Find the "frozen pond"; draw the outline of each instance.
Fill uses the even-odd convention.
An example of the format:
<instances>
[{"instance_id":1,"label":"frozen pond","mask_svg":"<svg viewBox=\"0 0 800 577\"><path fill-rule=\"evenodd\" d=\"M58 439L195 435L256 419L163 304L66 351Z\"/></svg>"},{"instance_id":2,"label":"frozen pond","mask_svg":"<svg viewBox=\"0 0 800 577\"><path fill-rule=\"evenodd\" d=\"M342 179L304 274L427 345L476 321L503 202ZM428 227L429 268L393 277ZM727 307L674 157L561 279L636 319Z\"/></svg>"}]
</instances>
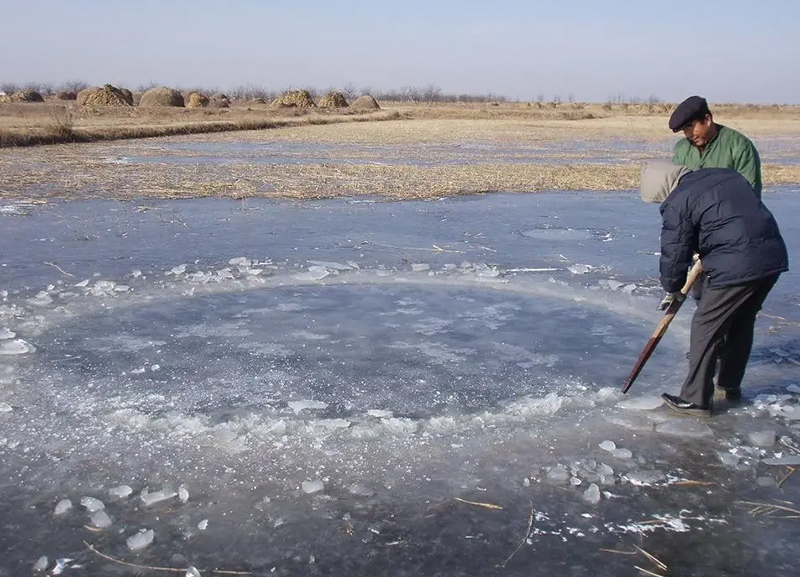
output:
<instances>
[{"instance_id":1,"label":"frozen pond","mask_svg":"<svg viewBox=\"0 0 800 577\"><path fill-rule=\"evenodd\" d=\"M107 157L106 162L128 164L145 164L149 163L213 165L246 163L283 165L350 164L364 165L377 164L407 164L421 166L509 163L542 164L622 164L645 158L670 156L675 138L657 140L613 139L596 139L542 140L535 144L500 144L496 142L433 143L392 145L298 142L271 140L253 142L231 141L181 141L150 143L139 143L132 151L129 145L117 146L122 154ZM754 140L760 151L763 162L790 165L800 163L800 137L765 137Z\"/></svg>"},{"instance_id":2,"label":"frozen pond","mask_svg":"<svg viewBox=\"0 0 800 577\"><path fill-rule=\"evenodd\" d=\"M5 203L0 209L0 504L1 577L42 571L66 575L132 575L152 565L209 575L220 569L258 575L464 575L553 573L637 575L636 565L661 575L791 574L798 555L796 520L742 502L798 507L800 488L780 460L800 453L800 322L797 271L785 274L764 307L746 383L747 403L738 409L724 406L709 423L678 419L659 406L658 393L678 388L684 375L691 305L686 306L627 397L618 389L658 320L658 210L633 194L486 195L427 202L334 201L310 202L196 200L186 201ZM800 210L798 189L768 189L764 200L776 214L793 257L800 243L800 224L786 216ZM635 545L657 556L667 571L637 552Z\"/></svg>"}]
</instances>

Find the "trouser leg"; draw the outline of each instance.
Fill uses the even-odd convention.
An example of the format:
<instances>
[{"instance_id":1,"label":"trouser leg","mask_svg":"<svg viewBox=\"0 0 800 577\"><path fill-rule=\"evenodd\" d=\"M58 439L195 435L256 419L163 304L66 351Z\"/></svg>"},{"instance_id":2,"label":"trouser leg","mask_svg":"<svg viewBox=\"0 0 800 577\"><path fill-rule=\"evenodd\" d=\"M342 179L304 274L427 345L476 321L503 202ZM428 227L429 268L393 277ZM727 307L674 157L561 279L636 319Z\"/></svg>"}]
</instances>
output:
<instances>
[{"instance_id":1,"label":"trouser leg","mask_svg":"<svg viewBox=\"0 0 800 577\"><path fill-rule=\"evenodd\" d=\"M739 370L743 376L747 358L733 359L736 352L743 353L746 348L748 356L753 337L752 326L747 330L747 320L752 315L753 320L767 294L777 280L777 276L736 286L712 288L705 283L702 299L698 303L692 322L690 341L690 361L689 372L682 388L680 396L685 400L701 406L709 406L713 391L713 378L718 357L724 353L728 364L727 373L732 379ZM723 351L721 347L740 311L743 315L739 328L744 329L738 336L737 345L733 347L726 343Z\"/></svg>"},{"instance_id":2,"label":"trouser leg","mask_svg":"<svg viewBox=\"0 0 800 577\"><path fill-rule=\"evenodd\" d=\"M727 332L726 345L719 351L720 366L717 384L724 389L734 390L740 388L752 347L756 317L762 306L764 301L779 277L775 276L761 281L755 292L735 314Z\"/></svg>"}]
</instances>

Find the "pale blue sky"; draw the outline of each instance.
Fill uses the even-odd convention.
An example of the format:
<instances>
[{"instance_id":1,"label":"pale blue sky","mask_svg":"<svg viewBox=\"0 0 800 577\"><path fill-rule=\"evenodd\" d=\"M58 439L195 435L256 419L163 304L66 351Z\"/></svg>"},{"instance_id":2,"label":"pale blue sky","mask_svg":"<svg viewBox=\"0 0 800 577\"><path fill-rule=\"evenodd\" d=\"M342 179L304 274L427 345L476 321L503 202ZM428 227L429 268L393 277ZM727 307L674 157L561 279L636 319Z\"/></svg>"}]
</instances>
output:
<instances>
[{"instance_id":1,"label":"pale blue sky","mask_svg":"<svg viewBox=\"0 0 800 577\"><path fill-rule=\"evenodd\" d=\"M278 91L290 87L342 87L348 83L381 90L436 84L446 93L501 94L511 99L532 100L539 96L602 102L615 95L678 101L691 94L702 94L712 102L800 103L800 0L664 2L637 2L630 0L517 1L468 0L371 2L300 0L265 1L243 0L105 0L0 0L0 82L54 82L78 78L92 84L113 83L131 87L152 82L176 87L209 86L227 89L250 83Z\"/></svg>"}]
</instances>

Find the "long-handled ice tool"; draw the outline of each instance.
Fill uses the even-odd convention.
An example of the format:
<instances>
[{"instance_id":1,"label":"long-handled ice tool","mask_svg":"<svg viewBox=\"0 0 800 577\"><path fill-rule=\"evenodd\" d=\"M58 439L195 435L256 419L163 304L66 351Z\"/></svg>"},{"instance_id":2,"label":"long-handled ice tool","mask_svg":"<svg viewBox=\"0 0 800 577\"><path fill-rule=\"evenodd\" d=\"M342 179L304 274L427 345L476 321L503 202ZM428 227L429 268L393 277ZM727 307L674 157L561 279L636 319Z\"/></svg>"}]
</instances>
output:
<instances>
[{"instance_id":1,"label":"long-handled ice tool","mask_svg":"<svg viewBox=\"0 0 800 577\"><path fill-rule=\"evenodd\" d=\"M640 355L630 374L627 378L622 387L622 392L626 394L657 346L682 304L682 301L674 299L667 309L664 316L659 323ZM680 292L687 296L693 284L702 271L702 265L698 259L689 271L686 281Z\"/></svg>"}]
</instances>

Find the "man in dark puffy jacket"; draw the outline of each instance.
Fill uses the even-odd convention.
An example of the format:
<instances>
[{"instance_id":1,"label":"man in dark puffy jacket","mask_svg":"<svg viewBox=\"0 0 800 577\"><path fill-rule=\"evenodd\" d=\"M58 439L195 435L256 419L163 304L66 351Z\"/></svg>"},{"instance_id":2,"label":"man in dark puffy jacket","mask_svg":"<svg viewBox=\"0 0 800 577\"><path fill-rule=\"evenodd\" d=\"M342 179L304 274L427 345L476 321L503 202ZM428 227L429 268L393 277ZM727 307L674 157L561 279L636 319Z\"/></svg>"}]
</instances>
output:
<instances>
[{"instance_id":1,"label":"man in dark puffy jacket","mask_svg":"<svg viewBox=\"0 0 800 577\"><path fill-rule=\"evenodd\" d=\"M641 195L645 202L659 202L662 219L660 271L662 287L673 298L683 298L680 292L695 252L699 254L706 276L701 299L694 315L691 328L689 373L678 396L663 393L662 397L670 408L680 413L710 416L714 385L713 379L718 358L720 363L717 391L732 402L741 399L740 387L752 346L756 315L780 274L788 269L787 250L774 217L759 199L745 178L735 170L715 168L693 170L665 161L656 160L645 163L642 170Z\"/></svg>"}]
</instances>

